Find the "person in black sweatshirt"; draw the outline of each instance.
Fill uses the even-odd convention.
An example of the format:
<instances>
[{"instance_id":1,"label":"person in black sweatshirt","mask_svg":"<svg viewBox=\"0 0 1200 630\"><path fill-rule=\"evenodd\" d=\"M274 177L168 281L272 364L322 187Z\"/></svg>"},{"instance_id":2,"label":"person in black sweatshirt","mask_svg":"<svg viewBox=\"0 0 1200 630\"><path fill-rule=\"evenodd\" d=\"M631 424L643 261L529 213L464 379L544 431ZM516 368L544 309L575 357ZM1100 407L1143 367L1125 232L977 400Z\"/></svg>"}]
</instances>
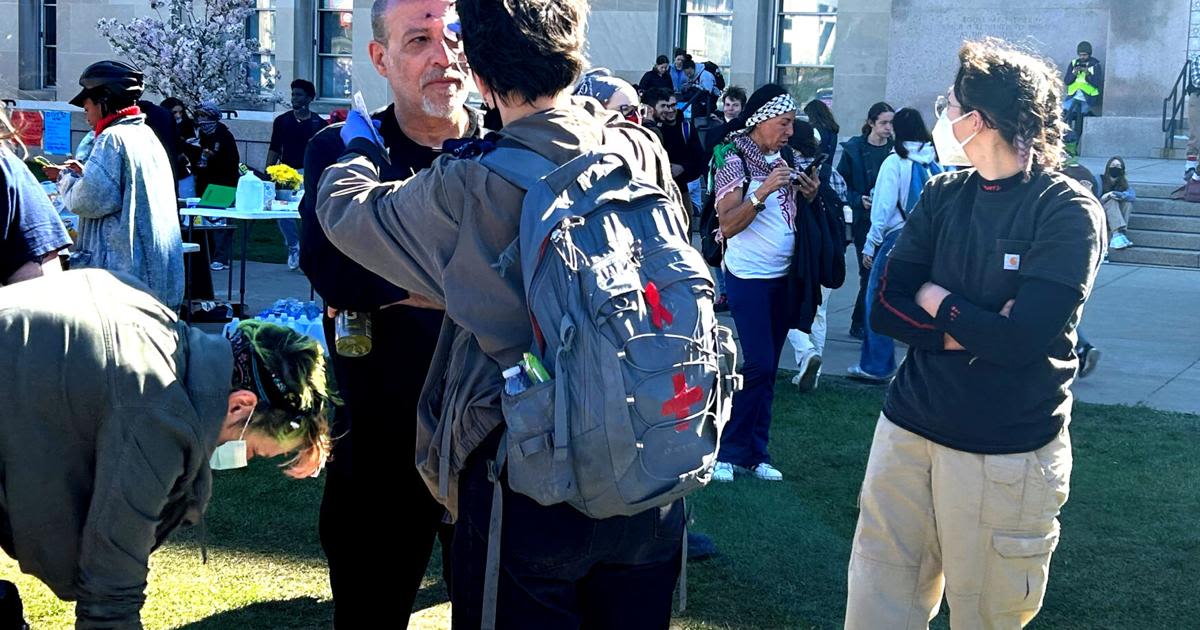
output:
<instances>
[{"instance_id":1,"label":"person in black sweatshirt","mask_svg":"<svg viewBox=\"0 0 1200 630\"><path fill-rule=\"evenodd\" d=\"M642 101L654 109L656 127L660 132L671 163L673 177L680 190L687 191L689 183L703 175L706 167L706 158L699 132L690 120L683 119L678 109L675 95L663 89L655 89L645 94ZM684 201L691 217L692 211L690 198L685 194Z\"/></svg>"},{"instance_id":2,"label":"person in black sweatshirt","mask_svg":"<svg viewBox=\"0 0 1200 630\"><path fill-rule=\"evenodd\" d=\"M908 354L889 389L876 429L860 497L860 512L849 569L846 628L925 627L946 595L955 627L1022 627L1035 617L1043 602L1051 555L1060 537L1057 516L1068 495L1072 456L1068 430L1076 365L1076 329L1104 253L1104 213L1096 199L1076 181L1056 171L1063 156L1060 83L1050 65L999 40L964 44L955 83L938 102L934 141L942 164L969 168L932 179L920 199L885 265L872 306L871 327L910 345Z\"/></svg>"}]
</instances>

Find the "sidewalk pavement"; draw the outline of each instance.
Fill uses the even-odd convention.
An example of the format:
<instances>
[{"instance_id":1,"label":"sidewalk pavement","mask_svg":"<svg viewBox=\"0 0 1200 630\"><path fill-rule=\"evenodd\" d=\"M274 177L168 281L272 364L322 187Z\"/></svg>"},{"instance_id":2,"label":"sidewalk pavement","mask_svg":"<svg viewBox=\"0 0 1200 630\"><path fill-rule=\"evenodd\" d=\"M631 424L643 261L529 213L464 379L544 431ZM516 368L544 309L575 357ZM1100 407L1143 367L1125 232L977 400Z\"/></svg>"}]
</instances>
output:
<instances>
[{"instance_id":1,"label":"sidewalk pavement","mask_svg":"<svg viewBox=\"0 0 1200 630\"><path fill-rule=\"evenodd\" d=\"M1154 159L1148 158L1125 158L1127 170L1127 179L1133 184L1158 184L1180 186L1184 184L1185 160ZM1095 175L1100 176L1103 172L1109 158L1102 158L1080 157L1079 162Z\"/></svg>"},{"instance_id":2,"label":"sidewalk pavement","mask_svg":"<svg viewBox=\"0 0 1200 630\"><path fill-rule=\"evenodd\" d=\"M1081 329L1092 344L1103 353L1094 372L1085 379L1076 380L1073 390L1079 401L1104 404L1145 405L1155 409L1200 414L1200 328L1197 323L1200 312L1200 271L1106 263L1101 268L1093 293L1085 307ZM847 367L857 364L861 342L849 336L850 318L857 290L857 275L852 275L841 289L833 292L828 309L829 330L823 360L822 380L830 376L845 376ZM797 370L796 357L789 346L785 346L780 368ZM853 269L853 249L848 247L848 268ZM897 348L897 363L903 359L904 347Z\"/></svg>"},{"instance_id":3,"label":"sidewalk pavement","mask_svg":"<svg viewBox=\"0 0 1200 630\"><path fill-rule=\"evenodd\" d=\"M1102 358L1092 375L1075 383L1074 392L1080 401L1105 404L1145 405L1157 409L1200 414L1200 296L1200 271L1125 265L1106 263L1101 269L1095 289L1085 310L1082 329L1091 343L1102 351ZM828 310L829 329L824 356L823 379L845 376L847 368L858 361L860 342L848 336L850 316L857 288L852 248L848 248L848 268L852 270L844 287L832 293ZM308 300L309 284L302 273L288 271L285 265L250 262L247 271L247 301L251 312L258 312L279 298L292 297ZM789 370L797 370L794 352L786 345L780 367ZM226 273L213 279L218 296L224 295ZM221 325L205 324L204 329L220 331ZM903 347L897 349L897 362L903 358ZM721 318L732 324L727 314Z\"/></svg>"}]
</instances>

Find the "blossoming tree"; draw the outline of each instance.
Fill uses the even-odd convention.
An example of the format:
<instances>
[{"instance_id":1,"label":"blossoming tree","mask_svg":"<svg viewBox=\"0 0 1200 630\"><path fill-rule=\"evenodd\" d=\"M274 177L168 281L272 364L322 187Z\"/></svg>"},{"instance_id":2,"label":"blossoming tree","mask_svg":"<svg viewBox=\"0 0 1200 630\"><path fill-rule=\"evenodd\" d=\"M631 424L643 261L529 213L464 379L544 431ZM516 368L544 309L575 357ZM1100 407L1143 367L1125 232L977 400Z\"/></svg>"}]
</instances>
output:
<instances>
[{"instance_id":1,"label":"blossoming tree","mask_svg":"<svg viewBox=\"0 0 1200 630\"><path fill-rule=\"evenodd\" d=\"M272 64L256 61L259 51L258 41L246 32L247 19L255 12L255 0L148 0L153 15L134 18L125 24L111 17L98 20L97 29L113 49L143 71L147 90L161 95L178 97L191 107L208 100L219 104L241 101L258 104L279 99L273 92L277 74Z\"/></svg>"}]
</instances>

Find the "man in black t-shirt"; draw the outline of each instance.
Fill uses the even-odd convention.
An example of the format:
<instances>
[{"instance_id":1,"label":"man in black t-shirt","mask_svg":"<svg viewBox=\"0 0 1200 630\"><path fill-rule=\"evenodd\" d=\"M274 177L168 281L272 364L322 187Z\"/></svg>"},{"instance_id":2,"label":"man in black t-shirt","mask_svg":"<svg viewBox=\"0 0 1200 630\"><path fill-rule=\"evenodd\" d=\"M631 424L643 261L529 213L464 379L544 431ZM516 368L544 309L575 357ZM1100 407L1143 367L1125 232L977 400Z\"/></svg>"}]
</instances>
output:
<instances>
[{"instance_id":1,"label":"man in black t-shirt","mask_svg":"<svg viewBox=\"0 0 1200 630\"><path fill-rule=\"evenodd\" d=\"M324 119L310 110L310 106L316 95L315 85L305 79L296 79L291 84L291 98L292 110L277 117L274 122L266 163L268 167L281 163L303 172L304 168L305 151L310 140L314 136L328 124ZM280 219L278 224L288 250L288 265L290 270L296 270L299 266L299 242L296 221L291 219Z\"/></svg>"},{"instance_id":2,"label":"man in black t-shirt","mask_svg":"<svg viewBox=\"0 0 1200 630\"><path fill-rule=\"evenodd\" d=\"M700 135L690 121L681 119L675 95L657 88L644 95L644 102L654 110L656 124L671 163L672 175L680 190L688 191L688 184L703 175L706 163L704 150L700 140ZM688 210L688 216L692 216L691 198L685 195L684 200Z\"/></svg>"},{"instance_id":3,"label":"man in black t-shirt","mask_svg":"<svg viewBox=\"0 0 1200 630\"><path fill-rule=\"evenodd\" d=\"M433 498L415 466L417 404L441 329L444 312L418 307L424 301L368 271L330 244L315 215L320 177L344 152L338 123L312 137L304 164L306 194L301 203L300 266L333 314L337 309L370 314L373 349L360 359L333 355L333 366L344 404L335 411L333 434L345 436L335 442L321 510L321 540L329 562L337 628L369 627L386 617L389 626L405 627L437 536L442 542L443 575L448 585L453 526L443 525L444 508ZM392 3L372 23L375 39L368 44L372 63L391 88L394 103L374 113L391 162L380 174L383 180L405 180L430 166L446 141L480 135L480 113L465 106L467 70L448 29L454 22L453 14L429 16L429 2ZM325 338L334 340L333 317L325 318ZM386 567L388 579L379 579L379 567Z\"/></svg>"}]
</instances>

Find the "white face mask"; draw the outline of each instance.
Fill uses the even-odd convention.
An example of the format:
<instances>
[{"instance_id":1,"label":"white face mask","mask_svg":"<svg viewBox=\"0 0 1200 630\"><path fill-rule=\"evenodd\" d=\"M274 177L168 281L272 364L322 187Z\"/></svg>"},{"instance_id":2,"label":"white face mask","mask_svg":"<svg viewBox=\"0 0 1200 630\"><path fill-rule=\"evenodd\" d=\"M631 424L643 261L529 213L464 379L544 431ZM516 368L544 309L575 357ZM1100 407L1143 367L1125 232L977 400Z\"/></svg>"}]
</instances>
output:
<instances>
[{"instance_id":1,"label":"white face mask","mask_svg":"<svg viewBox=\"0 0 1200 630\"><path fill-rule=\"evenodd\" d=\"M210 459L210 469L215 470L226 470L244 468L248 466L247 447L244 436L252 418L253 412L247 418L246 423L238 440L227 442L217 446Z\"/></svg>"},{"instance_id":2,"label":"white face mask","mask_svg":"<svg viewBox=\"0 0 1200 630\"><path fill-rule=\"evenodd\" d=\"M973 134L965 140L960 142L954 135L953 125L967 117L970 113L965 114L952 121L948 119L947 115L944 111L939 117L932 132L939 163L944 166L969 167L973 165L965 151L965 145L971 141L979 132Z\"/></svg>"}]
</instances>

